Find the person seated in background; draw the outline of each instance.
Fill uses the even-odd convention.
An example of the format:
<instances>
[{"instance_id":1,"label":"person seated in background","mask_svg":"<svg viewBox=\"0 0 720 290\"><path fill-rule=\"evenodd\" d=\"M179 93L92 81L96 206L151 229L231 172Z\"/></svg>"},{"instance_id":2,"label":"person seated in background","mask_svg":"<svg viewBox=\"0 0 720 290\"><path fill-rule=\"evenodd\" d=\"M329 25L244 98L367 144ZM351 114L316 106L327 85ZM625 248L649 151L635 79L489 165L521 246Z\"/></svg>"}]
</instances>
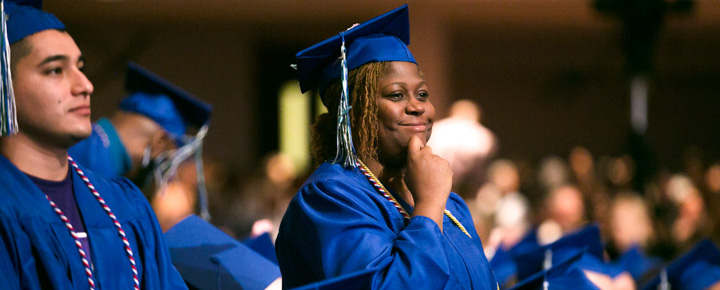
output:
<instances>
[{"instance_id":1,"label":"person seated in background","mask_svg":"<svg viewBox=\"0 0 720 290\"><path fill-rule=\"evenodd\" d=\"M496 136L486 127L481 123L482 117L482 108L471 100L458 100L452 104L448 117L435 122L433 129L434 138L428 141L428 146L431 146L436 154L449 162L453 171L453 191L459 194L467 201L472 198L487 179L487 166L494 157L498 150L498 144Z\"/></svg>"},{"instance_id":2,"label":"person seated in background","mask_svg":"<svg viewBox=\"0 0 720 290\"><path fill-rule=\"evenodd\" d=\"M302 92L318 89L329 112L319 117L313 126L313 158L319 165L292 200L281 223L276 245L276 251L285 286L289 288L343 276L353 277L361 271L375 271L367 288L478 289L497 289L498 285L486 258L467 206L457 194L452 193L452 171L447 161L432 153L432 149L425 145L430 136L435 116L430 89L407 46L409 39L408 9L406 5L354 27L297 54L297 68Z\"/></svg>"},{"instance_id":3,"label":"person seated in background","mask_svg":"<svg viewBox=\"0 0 720 290\"><path fill-rule=\"evenodd\" d=\"M483 214L493 221L491 223L492 226L486 246L486 253L493 251L501 246L507 249L511 248L521 241L532 228L530 205L524 194L519 192L520 186L519 173L515 165L512 161L505 159L500 159L491 164L488 171L488 181L477 194L475 202Z\"/></svg>"},{"instance_id":4,"label":"person seated in background","mask_svg":"<svg viewBox=\"0 0 720 290\"><path fill-rule=\"evenodd\" d=\"M585 204L581 193L578 188L573 185L565 185L554 188L546 198L545 203L545 220L538 226L538 238L541 244L546 244L551 242L568 233L576 230L588 222L585 217Z\"/></svg>"},{"instance_id":5,"label":"person seated in background","mask_svg":"<svg viewBox=\"0 0 720 290\"><path fill-rule=\"evenodd\" d=\"M90 137L71 147L70 152L78 162L95 170L106 177L126 176L142 188L153 168L154 161L164 153L189 143L188 132L200 129L208 124L212 107L196 97L172 84L168 81L133 62L127 64L126 87L129 93L120 103L116 112L109 118L101 118L93 126L93 133Z\"/></svg>"},{"instance_id":6,"label":"person seated in background","mask_svg":"<svg viewBox=\"0 0 720 290\"><path fill-rule=\"evenodd\" d=\"M195 211L196 191L204 192L204 183L197 183L193 189L172 180L180 164L197 153L208 126L211 110L211 106L159 76L133 62L127 64L126 85L129 95L120 102L118 109L110 118L101 118L93 126L93 131L91 136L70 148L69 153L79 163L89 167L107 178L122 176L127 177L143 190L155 210L163 230L167 230L175 224ZM207 218L207 206L203 202L202 207L203 217ZM188 133L199 131L195 137L190 137ZM192 200L186 203L177 203L185 200ZM172 210L167 210L168 206L172 206Z\"/></svg>"},{"instance_id":7,"label":"person seated in background","mask_svg":"<svg viewBox=\"0 0 720 290\"><path fill-rule=\"evenodd\" d=\"M41 10L41 1L24 1L20 3L4 1L5 18L0 20L7 23L7 35L1 36L9 42L12 54L3 47L3 55L12 55L9 65L13 78L4 70L2 83L13 90L3 90L3 104L17 103L17 127L0 138L0 262L0 279L3 289L187 289L181 277L173 266L160 227L148 202L136 186L123 177L106 179L74 161L68 154L68 148L91 134L90 97L94 88L83 72L85 62L82 53L62 23L54 16ZM1 124L14 124L13 116L3 115Z\"/></svg>"}]
</instances>

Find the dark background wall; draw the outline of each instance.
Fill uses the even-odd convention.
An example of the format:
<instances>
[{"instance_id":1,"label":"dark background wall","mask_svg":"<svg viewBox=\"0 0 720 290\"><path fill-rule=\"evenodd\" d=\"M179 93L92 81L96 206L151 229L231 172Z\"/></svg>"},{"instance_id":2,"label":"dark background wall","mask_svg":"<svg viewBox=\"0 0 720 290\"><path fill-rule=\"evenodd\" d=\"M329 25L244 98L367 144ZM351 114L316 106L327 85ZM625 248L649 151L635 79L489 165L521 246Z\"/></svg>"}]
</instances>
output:
<instances>
[{"instance_id":1,"label":"dark background wall","mask_svg":"<svg viewBox=\"0 0 720 290\"><path fill-rule=\"evenodd\" d=\"M585 145L597 156L619 154L625 148L630 127L629 76L621 44L621 21L593 9L593 1L498 1L410 1L412 50L429 80L439 114L444 116L451 101L463 98L476 100L484 109L484 123L500 137L502 155L536 160L550 154L565 155L574 145ZM127 60L136 61L214 105L215 109L205 151L213 158L225 161L243 171L256 169L263 155L277 149L277 93L279 85L295 76L290 67L294 53L342 30L400 5L399 1L206 1L172 0L65 1L45 0L45 8L65 22L87 59L87 73L96 88L93 98L93 118L109 115L123 96L124 67ZM708 162L720 159L720 4L715 0L699 0L690 12L669 15L658 37L650 80L649 126L646 138L662 165L678 168L681 154L689 145L699 146Z\"/></svg>"}]
</instances>

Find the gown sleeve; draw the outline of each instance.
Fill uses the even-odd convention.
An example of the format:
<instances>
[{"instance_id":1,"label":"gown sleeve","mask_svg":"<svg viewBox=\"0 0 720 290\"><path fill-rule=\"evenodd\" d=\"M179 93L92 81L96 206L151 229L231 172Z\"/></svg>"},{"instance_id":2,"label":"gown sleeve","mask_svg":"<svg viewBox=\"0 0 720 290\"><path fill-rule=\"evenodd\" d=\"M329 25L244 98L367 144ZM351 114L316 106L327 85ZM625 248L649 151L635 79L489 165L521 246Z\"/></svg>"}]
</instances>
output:
<instances>
[{"instance_id":1,"label":"gown sleeve","mask_svg":"<svg viewBox=\"0 0 720 290\"><path fill-rule=\"evenodd\" d=\"M373 281L373 288L380 289L418 287L425 289L443 289L450 276L448 259L443 246L443 234L432 219L421 216L412 217L404 228L392 224L403 224L402 217L391 210L396 210L386 200L370 198L370 194L376 194L349 182L341 180L325 180L306 184L292 201L284 218L277 244L280 266L283 271L283 281L289 288L350 273L365 269L378 269Z\"/></svg>"},{"instance_id":2,"label":"gown sleeve","mask_svg":"<svg viewBox=\"0 0 720 290\"><path fill-rule=\"evenodd\" d=\"M4 215L0 215L0 281L3 281L3 289L20 289L19 284L18 274L11 260L11 255L14 251L10 248L12 245L11 227Z\"/></svg>"}]
</instances>

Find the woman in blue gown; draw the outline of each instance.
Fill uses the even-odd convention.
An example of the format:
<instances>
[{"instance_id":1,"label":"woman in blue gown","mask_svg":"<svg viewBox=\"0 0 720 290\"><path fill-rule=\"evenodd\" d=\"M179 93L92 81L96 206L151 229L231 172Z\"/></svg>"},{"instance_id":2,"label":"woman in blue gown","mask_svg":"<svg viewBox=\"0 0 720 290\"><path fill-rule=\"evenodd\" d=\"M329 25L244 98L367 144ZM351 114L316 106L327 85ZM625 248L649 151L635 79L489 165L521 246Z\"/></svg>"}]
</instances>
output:
<instances>
[{"instance_id":1,"label":"woman in blue gown","mask_svg":"<svg viewBox=\"0 0 720 290\"><path fill-rule=\"evenodd\" d=\"M363 286L378 289L413 287L425 289L494 289L498 287L485 255L467 206L457 194L451 193L452 173L448 162L433 154L431 148L424 145L430 137L435 113L429 88L407 46L409 33L407 5L357 26L297 54L300 84L303 91L318 89L329 113L320 116L313 126L313 158L320 164L294 197L283 219L276 245L276 249L285 287L290 288L337 277L351 277L360 271L376 271ZM348 70L346 100L342 97L344 89L343 66ZM341 47L348 53L342 56Z\"/></svg>"}]
</instances>

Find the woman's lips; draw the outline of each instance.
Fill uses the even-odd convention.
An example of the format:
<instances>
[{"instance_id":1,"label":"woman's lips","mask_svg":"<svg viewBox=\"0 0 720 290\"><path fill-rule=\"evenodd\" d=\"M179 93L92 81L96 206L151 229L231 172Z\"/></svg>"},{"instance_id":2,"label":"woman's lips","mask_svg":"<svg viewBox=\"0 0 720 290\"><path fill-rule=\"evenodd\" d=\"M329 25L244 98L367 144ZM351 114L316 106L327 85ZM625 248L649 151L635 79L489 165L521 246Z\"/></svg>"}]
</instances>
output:
<instances>
[{"instance_id":1,"label":"woman's lips","mask_svg":"<svg viewBox=\"0 0 720 290\"><path fill-rule=\"evenodd\" d=\"M412 131L419 132L426 132L429 126L427 123L408 123L406 124L400 124L401 127L406 128Z\"/></svg>"}]
</instances>

